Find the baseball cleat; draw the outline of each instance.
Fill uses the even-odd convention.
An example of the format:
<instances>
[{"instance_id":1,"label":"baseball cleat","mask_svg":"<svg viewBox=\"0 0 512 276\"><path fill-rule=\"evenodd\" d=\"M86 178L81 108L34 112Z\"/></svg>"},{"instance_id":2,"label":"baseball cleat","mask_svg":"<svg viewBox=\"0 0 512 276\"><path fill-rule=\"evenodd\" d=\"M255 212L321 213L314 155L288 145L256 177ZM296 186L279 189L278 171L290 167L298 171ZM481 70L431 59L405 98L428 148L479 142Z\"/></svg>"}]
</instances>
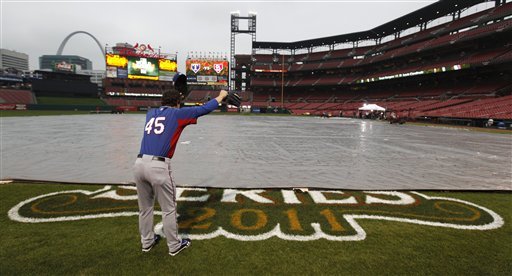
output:
<instances>
[{"instance_id":1,"label":"baseball cleat","mask_svg":"<svg viewBox=\"0 0 512 276\"><path fill-rule=\"evenodd\" d=\"M182 239L181 244L178 250L177 250L173 252L169 252L170 255L173 256L177 255L179 253L183 250L190 246L191 244L191 240L189 239Z\"/></svg>"},{"instance_id":2,"label":"baseball cleat","mask_svg":"<svg viewBox=\"0 0 512 276\"><path fill-rule=\"evenodd\" d=\"M147 247L143 247L142 250L142 252L149 252L159 241L161 239L160 235L155 234L154 236L154 240L152 244Z\"/></svg>"}]
</instances>

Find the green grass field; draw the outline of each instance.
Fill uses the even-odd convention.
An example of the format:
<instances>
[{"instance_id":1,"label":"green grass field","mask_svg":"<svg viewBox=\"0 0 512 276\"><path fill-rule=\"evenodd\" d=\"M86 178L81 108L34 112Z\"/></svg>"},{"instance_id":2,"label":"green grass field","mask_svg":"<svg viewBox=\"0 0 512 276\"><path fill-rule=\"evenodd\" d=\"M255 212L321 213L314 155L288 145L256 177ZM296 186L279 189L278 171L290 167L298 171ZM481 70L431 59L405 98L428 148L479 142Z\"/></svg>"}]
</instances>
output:
<instances>
[{"instance_id":1,"label":"green grass field","mask_svg":"<svg viewBox=\"0 0 512 276\"><path fill-rule=\"evenodd\" d=\"M88 114L91 112L89 111L83 111L61 110L0 110L0 117L13 117L34 116L44 116L65 115L75 115Z\"/></svg>"},{"instance_id":2,"label":"green grass field","mask_svg":"<svg viewBox=\"0 0 512 276\"><path fill-rule=\"evenodd\" d=\"M12 221L7 215L8 211L17 204L32 197L65 190L97 190L104 186L41 184L14 184L0 185L0 227L0 275L77 275L104 275L179 274L183 275L210 274L219 275L266 274L381 275L466 275L509 275L512 271L512 194L508 192L423 192L427 195L453 198L470 202L494 211L505 220L503 226L492 230L466 230L390 221L359 219L359 224L366 232L366 238L359 241L331 241L324 239L309 241L289 241L274 237L258 241L242 241L223 237L201 240L193 240L191 247L174 257L168 255L165 243L159 243L150 253L141 253L136 216L91 219L74 221L27 223ZM292 231L308 231L306 222L323 217L328 218L325 229L328 233L351 231L345 222L335 223L340 214L359 211L380 214L393 212L409 216L407 208L379 205L375 207L352 205L336 208L331 205L313 205L304 193L297 196L305 204L296 207L297 213L288 211L290 206L278 202L272 209L243 198L239 203L218 204L219 190L213 190L207 205L197 206L182 202L178 203L178 212L183 214L180 224L183 232L205 231L205 227L221 225L231 232L229 221L236 221L236 210L243 210L249 215L239 222L247 232L256 231L253 227L262 221L258 207L266 213L264 222L271 228L274 221L281 219L283 229L288 228ZM120 210L136 211L136 201L117 203L110 199L94 200L73 196L55 195L51 198L39 199L37 204L26 204L19 212L26 215L33 213L35 217L53 217L56 209L66 214L85 214L85 209L94 209L93 213ZM448 219L463 219L479 213L471 218L487 223L491 217L469 206L461 207L454 203L450 206L442 202L431 205L454 216ZM188 229L185 225L196 207L216 209L217 215L214 220L203 220L200 215ZM436 213L428 209L429 204L411 204L415 217L437 217ZM264 197L277 201L279 192L270 190ZM348 192L361 202L362 192ZM336 212L334 219L323 209L327 208ZM134 191L120 191L120 195L134 195ZM263 225L260 231L267 231ZM161 220L156 216L155 223ZM198 196L192 193L187 196ZM441 221L447 218L437 218Z\"/></svg>"},{"instance_id":3,"label":"green grass field","mask_svg":"<svg viewBox=\"0 0 512 276\"><path fill-rule=\"evenodd\" d=\"M100 99L96 98L90 98L68 97L37 97L37 100L38 104L64 105L93 105L102 106L107 104Z\"/></svg>"}]
</instances>

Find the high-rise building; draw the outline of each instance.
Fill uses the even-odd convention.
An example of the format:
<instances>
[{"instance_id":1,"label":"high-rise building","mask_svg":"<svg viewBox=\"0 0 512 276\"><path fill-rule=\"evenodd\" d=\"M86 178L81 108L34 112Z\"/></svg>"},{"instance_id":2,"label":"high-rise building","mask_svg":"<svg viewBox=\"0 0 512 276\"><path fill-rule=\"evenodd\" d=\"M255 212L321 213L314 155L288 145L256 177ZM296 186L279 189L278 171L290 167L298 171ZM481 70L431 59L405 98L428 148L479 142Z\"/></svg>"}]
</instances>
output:
<instances>
[{"instance_id":1,"label":"high-rise building","mask_svg":"<svg viewBox=\"0 0 512 276\"><path fill-rule=\"evenodd\" d=\"M80 56L72 55L44 55L39 58L39 68L42 70L46 69L53 70L55 69L55 64L58 64L64 62L68 64L77 65L79 66L81 70L92 70L92 62L88 59Z\"/></svg>"},{"instance_id":2,"label":"high-rise building","mask_svg":"<svg viewBox=\"0 0 512 276\"><path fill-rule=\"evenodd\" d=\"M29 56L26 54L22 53L5 49L0 49L0 69L14 68L20 71L28 71L29 69L29 60L28 62Z\"/></svg>"}]
</instances>

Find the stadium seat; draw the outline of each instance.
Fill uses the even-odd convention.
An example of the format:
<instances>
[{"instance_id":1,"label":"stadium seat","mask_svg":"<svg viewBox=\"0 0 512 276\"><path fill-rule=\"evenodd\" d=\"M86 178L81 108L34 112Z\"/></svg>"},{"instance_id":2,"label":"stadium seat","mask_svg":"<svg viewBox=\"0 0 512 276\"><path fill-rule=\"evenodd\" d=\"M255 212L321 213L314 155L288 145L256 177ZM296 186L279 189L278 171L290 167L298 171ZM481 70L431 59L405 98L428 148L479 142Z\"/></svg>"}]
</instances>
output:
<instances>
[{"instance_id":1,"label":"stadium seat","mask_svg":"<svg viewBox=\"0 0 512 276\"><path fill-rule=\"evenodd\" d=\"M32 92L28 90L14 89L0 89L0 104L34 104L35 102L35 98Z\"/></svg>"}]
</instances>

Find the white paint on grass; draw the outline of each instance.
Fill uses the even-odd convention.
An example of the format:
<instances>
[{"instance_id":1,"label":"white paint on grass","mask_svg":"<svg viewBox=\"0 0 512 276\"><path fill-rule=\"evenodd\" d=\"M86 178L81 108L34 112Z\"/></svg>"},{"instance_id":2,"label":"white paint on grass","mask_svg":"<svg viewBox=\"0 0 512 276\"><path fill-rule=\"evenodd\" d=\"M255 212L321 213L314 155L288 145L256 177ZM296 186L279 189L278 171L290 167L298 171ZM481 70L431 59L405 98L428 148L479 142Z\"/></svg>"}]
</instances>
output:
<instances>
[{"instance_id":1,"label":"white paint on grass","mask_svg":"<svg viewBox=\"0 0 512 276\"><path fill-rule=\"evenodd\" d=\"M244 196L258 203L267 204L273 204L274 202L258 194L265 192L266 191L262 189L252 190L244 190L228 189L224 189L223 196L220 202L224 202L237 203L236 199L237 195Z\"/></svg>"},{"instance_id":2,"label":"white paint on grass","mask_svg":"<svg viewBox=\"0 0 512 276\"><path fill-rule=\"evenodd\" d=\"M211 239L217 237L223 237L243 241L258 241L276 237L286 240L299 241L308 241L322 239L334 241L358 241L366 239L366 233L357 220L373 220L392 221L437 227L441 227L466 230L488 230L500 228L504 223L503 218L493 211L482 206L463 200L445 197L430 197L418 192L410 192L428 200L444 200L470 205L486 212L493 218L492 222L482 225L462 225L450 223L426 221L417 219L400 218L396 217L358 214L347 214L342 216L355 231L354 235L337 236L326 234L318 223L310 223L315 233L308 235L294 235L283 233L279 223L269 232L256 235L243 235L230 232L220 227L211 233L205 234L192 234L188 236L192 239L199 240ZM18 212L23 206L42 198L63 194L81 193L96 198L110 198L118 200L136 200L136 195L122 196L111 190L111 186L107 186L95 191L75 190L56 192L38 196L20 202L8 211L8 216L11 220L26 223L34 223L68 221L113 217L137 216L139 212L124 212L45 218L24 217ZM402 192L368 191L369 194L395 196L401 199L392 201L369 196L366 197L366 204L394 204L405 205L414 203L414 198ZM225 189L222 202L236 202L236 196L241 195L261 203L274 203L268 199L258 194L265 190L250 190L246 191L230 189ZM182 193L187 190L199 192L207 192L206 188L178 188L177 200L184 201L207 201L209 194L197 197L183 197ZM292 196L288 191L282 190L285 203L290 204L301 204L296 195ZM309 191L315 202L333 203L325 198L322 193L313 193ZM163 236L162 223L155 225L155 231ZM354 202L349 198L338 201L345 204ZM135 188L128 186L122 188L133 190ZM161 215L161 212L156 211L155 215Z\"/></svg>"},{"instance_id":3,"label":"white paint on grass","mask_svg":"<svg viewBox=\"0 0 512 276\"><path fill-rule=\"evenodd\" d=\"M357 204L357 200L352 196L345 199L336 200L332 199L327 199L324 193L340 194L344 194L344 192L340 191L308 191L308 192L315 203L320 204Z\"/></svg>"},{"instance_id":4,"label":"white paint on grass","mask_svg":"<svg viewBox=\"0 0 512 276\"><path fill-rule=\"evenodd\" d=\"M295 192L291 190L281 190L282 195L283 197L284 203L289 204L300 204L302 203L298 198Z\"/></svg>"},{"instance_id":5,"label":"white paint on grass","mask_svg":"<svg viewBox=\"0 0 512 276\"><path fill-rule=\"evenodd\" d=\"M368 195L366 197L366 204L378 204L399 205L407 205L415 203L415 199L411 196L405 193L390 191L391 192L385 191L365 191L365 193L370 194L385 195L398 197L400 199L398 200L388 200L375 197Z\"/></svg>"}]
</instances>

